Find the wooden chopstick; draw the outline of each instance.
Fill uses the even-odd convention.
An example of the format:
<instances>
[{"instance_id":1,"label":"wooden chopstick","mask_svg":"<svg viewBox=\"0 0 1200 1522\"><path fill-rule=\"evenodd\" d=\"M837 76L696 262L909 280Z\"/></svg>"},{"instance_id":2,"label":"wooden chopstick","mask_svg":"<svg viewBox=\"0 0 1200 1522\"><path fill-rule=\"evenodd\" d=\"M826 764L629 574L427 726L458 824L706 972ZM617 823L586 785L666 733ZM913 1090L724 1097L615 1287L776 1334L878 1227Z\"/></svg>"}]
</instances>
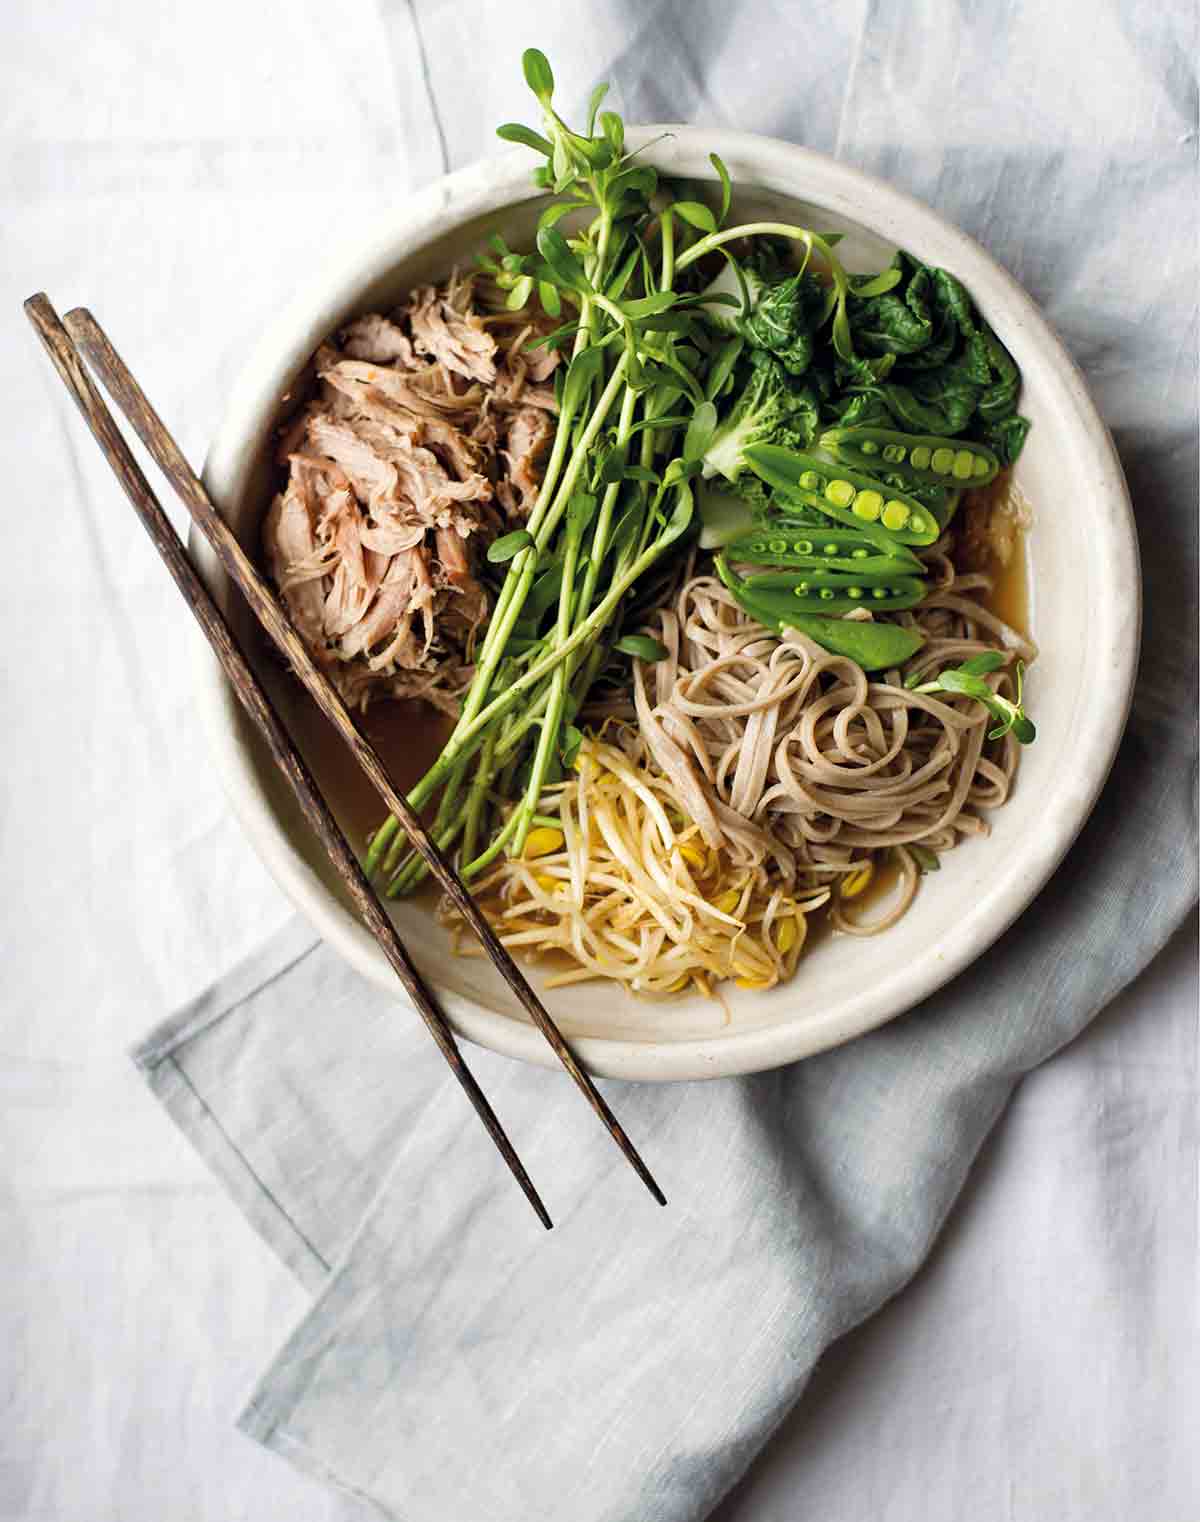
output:
<instances>
[{"instance_id":1,"label":"wooden chopstick","mask_svg":"<svg viewBox=\"0 0 1200 1522\"><path fill-rule=\"evenodd\" d=\"M204 487L90 312L79 308L65 316L66 327L176 491L258 619L330 721L335 725L390 813L398 817L415 848L481 942L492 961L654 1198L664 1206L666 1198L590 1076L582 1069L548 1012L488 923L478 905L391 778L383 762L297 634L278 599L215 508Z\"/></svg>"},{"instance_id":2,"label":"wooden chopstick","mask_svg":"<svg viewBox=\"0 0 1200 1522\"><path fill-rule=\"evenodd\" d=\"M47 298L39 292L24 304L29 318L175 582L199 622L245 710L259 730L367 924L417 1008L450 1067L546 1229L552 1220L484 1093L463 1060L450 1027L432 997L303 760L187 554Z\"/></svg>"}]
</instances>

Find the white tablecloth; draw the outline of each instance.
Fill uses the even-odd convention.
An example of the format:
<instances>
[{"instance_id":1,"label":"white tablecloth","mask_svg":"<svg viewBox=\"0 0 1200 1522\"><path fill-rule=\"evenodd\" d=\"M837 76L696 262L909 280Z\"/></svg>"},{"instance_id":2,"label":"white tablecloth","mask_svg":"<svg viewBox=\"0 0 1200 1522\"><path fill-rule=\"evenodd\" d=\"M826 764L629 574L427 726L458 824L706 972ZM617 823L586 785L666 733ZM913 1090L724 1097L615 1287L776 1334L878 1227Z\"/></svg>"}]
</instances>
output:
<instances>
[{"instance_id":1,"label":"white tablecloth","mask_svg":"<svg viewBox=\"0 0 1200 1522\"><path fill-rule=\"evenodd\" d=\"M86 301L106 324L190 455L199 461L231 378L261 323L309 269L320 243L436 172L490 150L485 124L528 115L517 59L527 42L547 48L573 94L612 74L632 118L698 117L795 136L799 99L806 142L882 172L938 205L940 165L974 153L980 191L970 230L995 246L988 147L1030 141L1078 159L1078 200L1068 208L1030 206L1019 275L1037 295L1055 287L1052 262L1065 226L1145 270L1144 308L1163 298L1155 272L1194 214L1196 24L1190 7L995 5L982 20L936 6L760 7L744 38L733 6L680 3L495 7L394 0L337 8L304 0L95 7L78 0L15 0L0 14L0 432L10 464L0 825L4 894L0 1019L0 1159L5 1250L0 1256L0 1517L5 1522L352 1518L364 1514L237 1435L230 1419L306 1299L164 1119L125 1056L132 1041L280 927L291 911L241 838L212 773L190 698L191 627L174 591L20 318L19 300L44 287L61 310ZM1197 1203L1196 943L1193 925L1078 1043L1025 1083L926 1272L878 1318L835 1349L768 1454L718 1514L723 1522L924 1518L924 1522L1187 1522L1200 1514ZM1121 349L1092 350L1086 311L1056 314L1100 391L1123 384ZM1137 220L1107 190L1114 158L1146 182ZM1173 290L1181 312L1180 383L1191 386L1195 301ZM433 96L412 90L413 60L423 58Z\"/></svg>"}]
</instances>

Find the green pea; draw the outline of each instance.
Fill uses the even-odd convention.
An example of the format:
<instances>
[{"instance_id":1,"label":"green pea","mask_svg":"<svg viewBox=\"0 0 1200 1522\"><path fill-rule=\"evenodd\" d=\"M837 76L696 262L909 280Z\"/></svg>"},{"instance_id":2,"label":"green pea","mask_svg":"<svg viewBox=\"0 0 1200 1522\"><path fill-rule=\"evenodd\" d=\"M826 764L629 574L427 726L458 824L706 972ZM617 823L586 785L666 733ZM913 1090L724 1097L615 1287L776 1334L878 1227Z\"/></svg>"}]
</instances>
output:
<instances>
[{"instance_id":1,"label":"green pea","mask_svg":"<svg viewBox=\"0 0 1200 1522\"><path fill-rule=\"evenodd\" d=\"M813 554L813 545L811 541L803 539L795 542L792 548L796 554L807 556Z\"/></svg>"},{"instance_id":2,"label":"green pea","mask_svg":"<svg viewBox=\"0 0 1200 1522\"><path fill-rule=\"evenodd\" d=\"M838 551L838 544L828 542L824 544L822 552L828 556L836 555Z\"/></svg>"},{"instance_id":3,"label":"green pea","mask_svg":"<svg viewBox=\"0 0 1200 1522\"><path fill-rule=\"evenodd\" d=\"M824 485L824 478L813 470L806 470L799 476L799 485L806 490L819 491Z\"/></svg>"},{"instance_id":4,"label":"green pea","mask_svg":"<svg viewBox=\"0 0 1200 1522\"><path fill-rule=\"evenodd\" d=\"M851 554L851 559L863 559L870 558L870 554L869 550L863 547L858 547L853 550Z\"/></svg>"},{"instance_id":5,"label":"green pea","mask_svg":"<svg viewBox=\"0 0 1200 1522\"><path fill-rule=\"evenodd\" d=\"M911 452L910 461L913 467L923 470L929 469L932 452L928 446L917 446Z\"/></svg>"},{"instance_id":6,"label":"green pea","mask_svg":"<svg viewBox=\"0 0 1200 1522\"><path fill-rule=\"evenodd\" d=\"M854 502L856 495L855 487L848 481L835 478L826 484L824 494L826 498L836 506L842 508L848 508Z\"/></svg>"},{"instance_id":7,"label":"green pea","mask_svg":"<svg viewBox=\"0 0 1200 1522\"><path fill-rule=\"evenodd\" d=\"M954 462L954 453L952 449L943 447L933 451L931 461L932 469L940 474L947 474L952 471Z\"/></svg>"},{"instance_id":8,"label":"green pea","mask_svg":"<svg viewBox=\"0 0 1200 1522\"><path fill-rule=\"evenodd\" d=\"M860 600L863 596L863 589L855 584L846 589L846 595L853 600Z\"/></svg>"},{"instance_id":9,"label":"green pea","mask_svg":"<svg viewBox=\"0 0 1200 1522\"><path fill-rule=\"evenodd\" d=\"M889 596L889 589L885 587L876 587L872 589L871 596L876 600L883 600Z\"/></svg>"},{"instance_id":10,"label":"green pea","mask_svg":"<svg viewBox=\"0 0 1200 1522\"><path fill-rule=\"evenodd\" d=\"M992 466L990 461L982 455L975 455L973 462L973 475L980 477L989 476L992 472Z\"/></svg>"},{"instance_id":11,"label":"green pea","mask_svg":"<svg viewBox=\"0 0 1200 1522\"><path fill-rule=\"evenodd\" d=\"M908 526L913 531L917 533L924 533L928 527L927 520L921 515L917 513L913 513L910 518Z\"/></svg>"},{"instance_id":12,"label":"green pea","mask_svg":"<svg viewBox=\"0 0 1200 1522\"><path fill-rule=\"evenodd\" d=\"M822 600L832 601L836 594L833 589L828 587L821 587L818 594Z\"/></svg>"},{"instance_id":13,"label":"green pea","mask_svg":"<svg viewBox=\"0 0 1200 1522\"><path fill-rule=\"evenodd\" d=\"M904 528L912 517L914 529L918 527L915 516L910 514L910 510L906 504L896 499L891 499L883 506L881 520L884 526L891 530L899 530Z\"/></svg>"},{"instance_id":14,"label":"green pea","mask_svg":"<svg viewBox=\"0 0 1200 1522\"><path fill-rule=\"evenodd\" d=\"M865 455L872 455L878 452L879 446L872 440L866 439L861 442L860 446L861 452ZM884 458L888 458L887 450L885 448L884 453Z\"/></svg>"},{"instance_id":15,"label":"green pea","mask_svg":"<svg viewBox=\"0 0 1200 1522\"><path fill-rule=\"evenodd\" d=\"M789 548L786 540L778 539L768 541L767 548L771 553L778 554L785 554Z\"/></svg>"},{"instance_id":16,"label":"green pea","mask_svg":"<svg viewBox=\"0 0 1200 1522\"><path fill-rule=\"evenodd\" d=\"M956 479L963 480L969 479L973 473L975 457L971 451L963 449L956 452L953 464L953 473Z\"/></svg>"},{"instance_id":17,"label":"green pea","mask_svg":"<svg viewBox=\"0 0 1200 1522\"><path fill-rule=\"evenodd\" d=\"M907 452L905 446L898 444L887 444L882 451L882 458L890 463L902 463ZM873 441L863 440L860 444L860 450L865 454L874 453L878 447Z\"/></svg>"},{"instance_id":18,"label":"green pea","mask_svg":"<svg viewBox=\"0 0 1200 1522\"><path fill-rule=\"evenodd\" d=\"M870 521L874 521L879 518L884 505L882 493L868 489L859 492L854 499L852 509L856 516Z\"/></svg>"}]
</instances>

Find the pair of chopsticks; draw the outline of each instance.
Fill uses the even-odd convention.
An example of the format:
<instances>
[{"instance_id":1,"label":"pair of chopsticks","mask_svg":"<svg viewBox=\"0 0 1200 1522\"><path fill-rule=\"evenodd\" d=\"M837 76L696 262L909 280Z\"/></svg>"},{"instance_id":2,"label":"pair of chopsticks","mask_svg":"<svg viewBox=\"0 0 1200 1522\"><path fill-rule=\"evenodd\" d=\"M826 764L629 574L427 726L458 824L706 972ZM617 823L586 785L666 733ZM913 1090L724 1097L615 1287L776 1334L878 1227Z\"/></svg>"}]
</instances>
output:
<instances>
[{"instance_id":1,"label":"pair of chopsticks","mask_svg":"<svg viewBox=\"0 0 1200 1522\"><path fill-rule=\"evenodd\" d=\"M76 308L61 321L45 294L38 293L23 304L28 317L183 596L201 626L245 710L262 735L363 918L417 1008L444 1057L545 1228L552 1220L484 1093L462 1059L453 1034L266 693L197 572L84 365L85 358L175 490L257 618L329 720L335 725L390 813L396 815L425 863L479 938L493 962L651 1194L665 1206L665 1197L605 1100L579 1064L547 1011L487 922L473 898L394 783L382 761L302 642L278 599L244 551L135 380L89 311Z\"/></svg>"}]
</instances>

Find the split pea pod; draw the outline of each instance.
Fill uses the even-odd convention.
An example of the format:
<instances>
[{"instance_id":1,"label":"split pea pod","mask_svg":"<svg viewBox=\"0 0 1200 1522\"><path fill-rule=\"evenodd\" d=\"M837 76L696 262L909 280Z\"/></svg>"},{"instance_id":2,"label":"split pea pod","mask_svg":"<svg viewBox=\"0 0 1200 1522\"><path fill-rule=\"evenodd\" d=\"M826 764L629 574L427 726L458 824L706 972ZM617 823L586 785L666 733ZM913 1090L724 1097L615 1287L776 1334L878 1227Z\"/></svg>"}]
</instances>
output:
<instances>
[{"instance_id":1,"label":"split pea pod","mask_svg":"<svg viewBox=\"0 0 1200 1522\"><path fill-rule=\"evenodd\" d=\"M765 482L784 494L785 500L816 509L848 527L855 528L886 548L887 541L925 546L937 540L940 526L931 510L905 492L826 459L771 445L759 445L746 448L745 461Z\"/></svg>"},{"instance_id":2,"label":"split pea pod","mask_svg":"<svg viewBox=\"0 0 1200 1522\"><path fill-rule=\"evenodd\" d=\"M983 486L994 479L1000 469L999 460L991 450L981 444L944 437L916 435L875 427L866 426L828 430L821 436L820 446L847 467L865 471L881 471L915 483L933 483L953 487Z\"/></svg>"},{"instance_id":3,"label":"split pea pod","mask_svg":"<svg viewBox=\"0 0 1200 1522\"><path fill-rule=\"evenodd\" d=\"M773 511L764 521L774 524L777 520L775 514L780 513L784 523L799 530L802 538L821 532L827 532L830 536L845 533L847 527L816 508L808 514L818 520L819 527L795 515L807 511L803 499L806 494L798 488L776 488L776 494L772 504ZM873 546L877 554L904 556L912 552L894 536L875 522L864 521L856 525L857 536Z\"/></svg>"},{"instance_id":4,"label":"split pea pod","mask_svg":"<svg viewBox=\"0 0 1200 1522\"><path fill-rule=\"evenodd\" d=\"M725 547L725 554L732 560L772 566L804 566L823 563L832 569L886 571L901 575L921 575L924 567L907 547L893 542L884 554L879 545L860 534L834 528L829 531L815 530L810 526L769 518L764 520L749 533L738 538Z\"/></svg>"},{"instance_id":5,"label":"split pea pod","mask_svg":"<svg viewBox=\"0 0 1200 1522\"><path fill-rule=\"evenodd\" d=\"M731 561L786 570L824 569L873 578L913 577L920 571L899 558L875 553L851 557L826 556L795 551L791 544L783 553L774 548L775 541L764 541L760 539L739 540L726 547L725 552Z\"/></svg>"},{"instance_id":6,"label":"split pea pod","mask_svg":"<svg viewBox=\"0 0 1200 1522\"><path fill-rule=\"evenodd\" d=\"M898 667L908 661L925 642L920 632L894 623L853 620L805 611L791 592L767 589L752 590L728 567L722 555L717 555L716 565L721 578L745 612L769 629L781 635L789 628L802 632L829 652L852 660L867 672Z\"/></svg>"},{"instance_id":7,"label":"split pea pod","mask_svg":"<svg viewBox=\"0 0 1200 1522\"><path fill-rule=\"evenodd\" d=\"M771 572L747 576L743 583L749 594L756 596L763 592L790 594L795 608L818 613L844 613L862 607L877 612L898 611L916 606L925 594L926 588L917 578L839 573L823 569Z\"/></svg>"}]
</instances>

